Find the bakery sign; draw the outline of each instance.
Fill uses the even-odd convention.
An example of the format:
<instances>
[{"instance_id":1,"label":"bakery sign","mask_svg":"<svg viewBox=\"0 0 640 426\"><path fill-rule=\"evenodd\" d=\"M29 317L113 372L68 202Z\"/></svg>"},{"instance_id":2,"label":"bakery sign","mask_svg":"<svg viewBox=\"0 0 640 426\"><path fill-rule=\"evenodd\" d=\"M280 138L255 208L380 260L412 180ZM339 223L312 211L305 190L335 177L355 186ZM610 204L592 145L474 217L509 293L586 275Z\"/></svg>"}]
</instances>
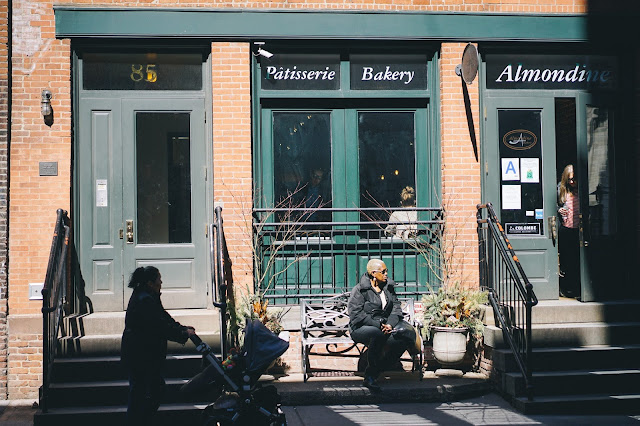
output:
<instances>
[{"instance_id":1,"label":"bakery sign","mask_svg":"<svg viewBox=\"0 0 640 426\"><path fill-rule=\"evenodd\" d=\"M486 59L487 89L573 89L577 90L594 89L602 89L611 90L617 88L618 82L618 70L616 58L611 57L579 55L523 55L501 54L487 54Z\"/></svg>"},{"instance_id":2,"label":"bakery sign","mask_svg":"<svg viewBox=\"0 0 640 426\"><path fill-rule=\"evenodd\" d=\"M262 89L271 90L341 90L341 70L345 70L341 65L341 59L339 55L309 55L282 54L274 56L272 60L261 60L261 77ZM427 55L351 55L349 59L350 65L348 69L350 86L350 90L427 90Z\"/></svg>"}]
</instances>

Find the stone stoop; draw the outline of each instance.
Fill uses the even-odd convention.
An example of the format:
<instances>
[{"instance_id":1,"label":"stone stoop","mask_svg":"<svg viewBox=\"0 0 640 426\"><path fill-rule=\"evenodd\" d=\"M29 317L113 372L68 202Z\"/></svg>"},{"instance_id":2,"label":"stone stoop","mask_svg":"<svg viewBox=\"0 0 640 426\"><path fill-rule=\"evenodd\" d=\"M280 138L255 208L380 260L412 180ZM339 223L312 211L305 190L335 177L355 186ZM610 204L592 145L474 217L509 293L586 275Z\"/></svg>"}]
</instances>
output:
<instances>
[{"instance_id":1,"label":"stone stoop","mask_svg":"<svg viewBox=\"0 0 640 426\"><path fill-rule=\"evenodd\" d=\"M60 354L54 361L48 397L48 413L38 411L33 419L35 425L81 424L109 424L124 422L128 393L128 376L120 361L120 344L124 323L125 312L112 312L65 317L63 337L60 343ZM160 417L162 424L192 423L197 424L202 409L214 400L215 396L211 392L200 395L189 395L178 392L181 386L203 369L202 356L197 353L192 341L182 345L169 341L164 373L167 384ZM195 327L199 336L215 349L220 347L219 314L217 310L198 309L194 310L170 310L171 316L182 324Z\"/></svg>"},{"instance_id":2,"label":"stone stoop","mask_svg":"<svg viewBox=\"0 0 640 426\"><path fill-rule=\"evenodd\" d=\"M556 301L541 301L533 310L533 354L532 358L534 395L532 401L527 398L523 379L517 367L511 351L505 347L501 330L490 323L485 330L485 356L491 358L493 365L493 379L498 390L520 411L530 414L612 414L635 413L640 402L640 324L636 314L640 309L640 301L636 300L594 303L583 303L573 300L562 300ZM488 315L488 322L492 323L492 318Z\"/></svg>"}]
</instances>

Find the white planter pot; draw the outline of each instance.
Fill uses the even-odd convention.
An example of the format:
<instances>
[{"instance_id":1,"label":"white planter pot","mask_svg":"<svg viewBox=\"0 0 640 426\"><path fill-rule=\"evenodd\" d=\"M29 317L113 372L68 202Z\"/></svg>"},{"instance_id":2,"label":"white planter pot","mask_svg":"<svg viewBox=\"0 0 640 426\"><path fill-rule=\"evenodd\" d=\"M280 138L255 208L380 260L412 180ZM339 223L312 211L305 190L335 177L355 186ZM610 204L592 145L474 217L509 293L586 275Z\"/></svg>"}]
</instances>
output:
<instances>
[{"instance_id":1,"label":"white planter pot","mask_svg":"<svg viewBox=\"0 0 640 426\"><path fill-rule=\"evenodd\" d=\"M463 328L432 327L433 337L433 352L436 360L446 367L455 365L461 363L464 357L466 352L468 328Z\"/></svg>"}]
</instances>

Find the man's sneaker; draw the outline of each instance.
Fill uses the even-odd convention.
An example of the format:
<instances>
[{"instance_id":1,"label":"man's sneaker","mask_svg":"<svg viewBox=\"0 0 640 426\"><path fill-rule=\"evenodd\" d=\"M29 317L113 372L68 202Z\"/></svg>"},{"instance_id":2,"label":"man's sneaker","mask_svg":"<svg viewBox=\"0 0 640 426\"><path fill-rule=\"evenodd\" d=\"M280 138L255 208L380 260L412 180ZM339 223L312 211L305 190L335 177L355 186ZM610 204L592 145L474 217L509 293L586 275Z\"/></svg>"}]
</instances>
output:
<instances>
[{"instance_id":1,"label":"man's sneaker","mask_svg":"<svg viewBox=\"0 0 640 426\"><path fill-rule=\"evenodd\" d=\"M381 391L381 387L377 384L376 380L371 376L365 376L364 380L363 385L369 389L373 392L377 392Z\"/></svg>"}]
</instances>

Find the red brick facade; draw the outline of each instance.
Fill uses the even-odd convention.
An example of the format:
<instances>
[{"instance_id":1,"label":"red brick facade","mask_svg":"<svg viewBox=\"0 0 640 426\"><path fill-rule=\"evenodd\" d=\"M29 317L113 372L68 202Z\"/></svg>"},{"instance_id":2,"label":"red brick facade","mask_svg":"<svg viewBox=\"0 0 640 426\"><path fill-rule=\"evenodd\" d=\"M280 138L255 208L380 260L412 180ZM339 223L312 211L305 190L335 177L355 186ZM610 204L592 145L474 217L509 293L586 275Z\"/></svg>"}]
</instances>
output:
<instances>
[{"instance_id":1,"label":"red brick facade","mask_svg":"<svg viewBox=\"0 0 640 426\"><path fill-rule=\"evenodd\" d=\"M231 1L216 2L189 0L135 1L110 1L74 0L63 2L44 0L22 0L13 2L11 76L9 80L8 15L8 2L3 0L0 6L0 398L36 398L41 381L41 325L37 322L42 302L29 300L29 283L41 283L45 275L56 208L69 209L72 222L75 216L71 207L72 136L72 83L71 44L68 39L55 39L54 4L65 5L118 7L263 8L334 10L466 12L583 14L587 12L587 0L312 0L259 2ZM252 284L251 215L253 191L252 168L251 47L248 42L223 41L211 43L212 130L213 174L213 201L224 205L225 231L232 259L235 285L242 287ZM456 272L452 279L459 279L470 285L477 285L477 238L475 222L475 205L481 202L481 165L479 161L481 117L478 80L467 87L472 117L467 117L461 80L454 72L466 43L445 43L441 44L439 69L440 97L436 102L439 106L443 203L450 214L448 237L455 249L453 264ZM54 122L48 127L40 112L40 98L42 89L51 90ZM9 109L11 116L9 224L6 211L7 153L8 133L7 116ZM39 162L58 162L58 176L39 176ZM8 280L7 285L6 257L7 225L10 225ZM7 334L7 315L22 325ZM300 369L298 355L285 359L294 370ZM7 100L10 92L12 97L10 110ZM473 138L469 133L470 127L476 131ZM636 202L640 211L640 196Z\"/></svg>"}]
</instances>

